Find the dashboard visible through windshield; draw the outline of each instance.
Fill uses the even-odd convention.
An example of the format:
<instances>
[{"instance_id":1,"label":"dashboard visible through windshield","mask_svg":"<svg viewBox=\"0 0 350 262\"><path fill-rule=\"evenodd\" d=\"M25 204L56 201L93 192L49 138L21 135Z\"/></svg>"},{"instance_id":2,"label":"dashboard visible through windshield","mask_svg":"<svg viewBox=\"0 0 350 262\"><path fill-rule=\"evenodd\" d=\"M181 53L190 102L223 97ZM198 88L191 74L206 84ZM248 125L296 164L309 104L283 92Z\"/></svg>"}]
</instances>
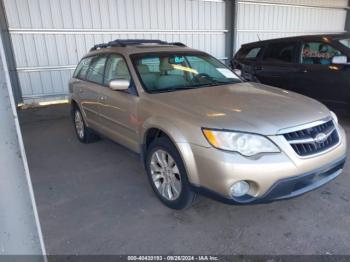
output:
<instances>
[{"instance_id":1,"label":"dashboard visible through windshield","mask_svg":"<svg viewBox=\"0 0 350 262\"><path fill-rule=\"evenodd\" d=\"M223 64L216 59L206 54L190 53L165 53L153 54L139 54L132 56L133 63L145 90L150 93L167 92L188 89L192 89L205 87L239 83L242 82L239 77Z\"/></svg>"}]
</instances>

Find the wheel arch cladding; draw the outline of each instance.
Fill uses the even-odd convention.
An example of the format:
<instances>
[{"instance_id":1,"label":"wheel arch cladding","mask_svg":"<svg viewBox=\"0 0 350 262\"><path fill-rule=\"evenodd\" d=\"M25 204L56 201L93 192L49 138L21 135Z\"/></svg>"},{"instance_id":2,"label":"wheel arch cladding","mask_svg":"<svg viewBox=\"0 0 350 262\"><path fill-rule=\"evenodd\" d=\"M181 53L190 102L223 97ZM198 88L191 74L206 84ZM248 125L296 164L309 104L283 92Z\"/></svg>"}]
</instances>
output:
<instances>
[{"instance_id":1,"label":"wheel arch cladding","mask_svg":"<svg viewBox=\"0 0 350 262\"><path fill-rule=\"evenodd\" d=\"M172 122L170 120L158 117L154 117L149 119L145 121L142 127L141 138L142 136L141 143L143 147L143 153L145 154L147 150L147 145L155 138L159 135L163 135L167 136L174 145L178 151L183 162L188 176L188 180L192 183L196 185L200 185L199 177L194 156L192 151L191 144L187 140L185 136L176 125Z\"/></svg>"}]
</instances>

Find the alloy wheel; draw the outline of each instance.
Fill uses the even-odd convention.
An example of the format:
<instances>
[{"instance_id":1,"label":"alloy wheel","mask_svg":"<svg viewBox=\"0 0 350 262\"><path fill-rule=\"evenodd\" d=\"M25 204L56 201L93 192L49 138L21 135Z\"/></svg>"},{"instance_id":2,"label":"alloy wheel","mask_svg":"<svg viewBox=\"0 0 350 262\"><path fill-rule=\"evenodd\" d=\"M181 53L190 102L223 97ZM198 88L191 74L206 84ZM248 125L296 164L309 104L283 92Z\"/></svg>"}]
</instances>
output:
<instances>
[{"instance_id":1,"label":"alloy wheel","mask_svg":"<svg viewBox=\"0 0 350 262\"><path fill-rule=\"evenodd\" d=\"M75 119L74 117L75 123L76 131L80 139L83 139L84 137L84 124L81 113L77 110L75 112Z\"/></svg>"},{"instance_id":2,"label":"alloy wheel","mask_svg":"<svg viewBox=\"0 0 350 262\"><path fill-rule=\"evenodd\" d=\"M153 183L160 194L166 199L170 201L176 200L180 195L182 187L181 178L180 172L178 167L172 156L167 152L163 150L159 149L153 153L151 158L150 169Z\"/></svg>"}]
</instances>

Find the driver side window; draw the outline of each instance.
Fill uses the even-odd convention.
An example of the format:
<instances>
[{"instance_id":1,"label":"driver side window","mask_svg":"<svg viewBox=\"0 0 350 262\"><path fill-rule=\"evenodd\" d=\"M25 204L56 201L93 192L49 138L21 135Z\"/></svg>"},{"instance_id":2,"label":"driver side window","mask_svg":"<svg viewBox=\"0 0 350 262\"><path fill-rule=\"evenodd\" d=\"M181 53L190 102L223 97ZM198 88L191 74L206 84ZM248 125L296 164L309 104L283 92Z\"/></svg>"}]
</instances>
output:
<instances>
[{"instance_id":1,"label":"driver side window","mask_svg":"<svg viewBox=\"0 0 350 262\"><path fill-rule=\"evenodd\" d=\"M301 56L301 63L304 64L328 65L331 65L333 57L338 56L343 56L342 52L330 45L326 43L320 42L308 42L304 44L303 45Z\"/></svg>"},{"instance_id":2,"label":"driver side window","mask_svg":"<svg viewBox=\"0 0 350 262\"><path fill-rule=\"evenodd\" d=\"M129 71L126 63L124 59L120 55L116 55L114 54L109 57L106 65L104 83L106 85L108 85L111 80L117 79L121 79L130 80L131 79Z\"/></svg>"}]
</instances>

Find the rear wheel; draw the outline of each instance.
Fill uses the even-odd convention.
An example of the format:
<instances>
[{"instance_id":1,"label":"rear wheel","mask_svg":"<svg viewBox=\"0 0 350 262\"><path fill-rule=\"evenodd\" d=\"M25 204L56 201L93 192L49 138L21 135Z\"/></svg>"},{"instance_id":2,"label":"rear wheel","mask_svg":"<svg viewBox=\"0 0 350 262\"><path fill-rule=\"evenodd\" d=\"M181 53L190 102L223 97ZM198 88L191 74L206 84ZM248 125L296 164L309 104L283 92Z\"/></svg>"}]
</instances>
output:
<instances>
[{"instance_id":1,"label":"rear wheel","mask_svg":"<svg viewBox=\"0 0 350 262\"><path fill-rule=\"evenodd\" d=\"M174 209L183 209L190 206L196 198L196 194L191 189L188 180L186 171L182 160L176 148L170 140L165 137L161 137L154 140L150 145L147 151L146 164L147 173L152 187L159 199L168 207Z\"/></svg>"},{"instance_id":2,"label":"rear wheel","mask_svg":"<svg viewBox=\"0 0 350 262\"><path fill-rule=\"evenodd\" d=\"M77 136L80 142L85 143L90 143L94 142L99 139L99 136L91 129L87 127L84 121L82 114L80 110L77 106L74 106L72 114L73 116L74 125L76 133Z\"/></svg>"}]
</instances>

